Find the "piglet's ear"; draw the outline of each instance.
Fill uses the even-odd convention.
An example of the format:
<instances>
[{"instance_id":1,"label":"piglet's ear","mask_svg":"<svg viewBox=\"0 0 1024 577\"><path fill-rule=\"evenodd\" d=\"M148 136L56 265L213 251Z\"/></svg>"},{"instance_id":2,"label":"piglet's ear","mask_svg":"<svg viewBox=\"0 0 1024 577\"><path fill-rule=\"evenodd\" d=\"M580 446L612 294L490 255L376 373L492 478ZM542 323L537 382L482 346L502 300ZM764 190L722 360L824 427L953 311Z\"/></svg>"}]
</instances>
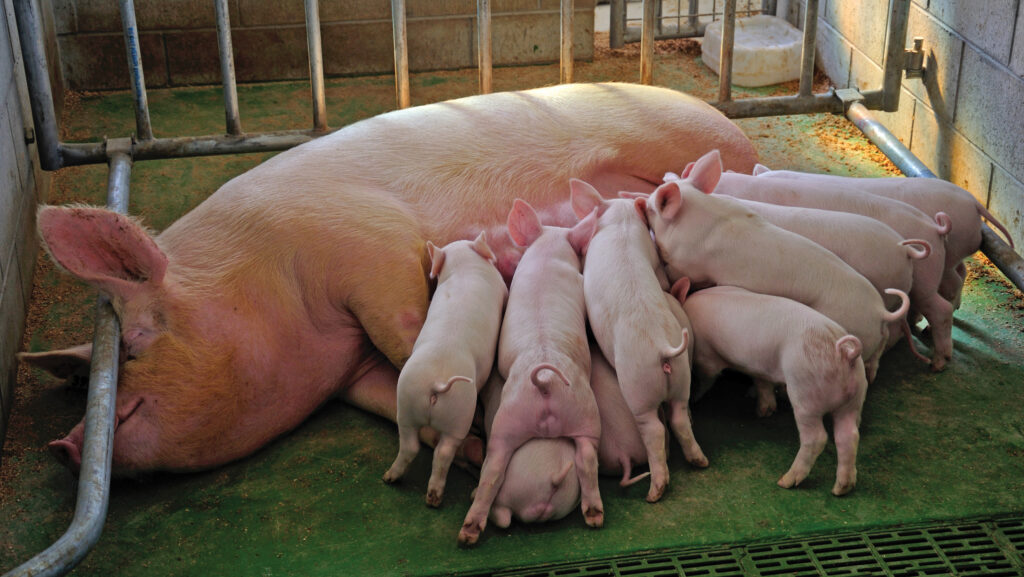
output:
<instances>
[{"instance_id":1,"label":"piglet's ear","mask_svg":"<svg viewBox=\"0 0 1024 577\"><path fill-rule=\"evenodd\" d=\"M520 199L515 199L513 206L508 218L508 228L510 237L516 245L524 247L528 246L541 236L543 229L539 218L531 205Z\"/></svg>"},{"instance_id":2,"label":"piglet's ear","mask_svg":"<svg viewBox=\"0 0 1024 577\"><path fill-rule=\"evenodd\" d=\"M578 255L583 255L587 248L596 231L597 225L597 217L598 209L596 208L572 228L568 235L568 240Z\"/></svg>"},{"instance_id":3,"label":"piglet's ear","mask_svg":"<svg viewBox=\"0 0 1024 577\"><path fill-rule=\"evenodd\" d=\"M688 174L688 178L692 186L704 193L709 194L713 192L721 177L723 168L719 151L714 149L698 159Z\"/></svg>"},{"instance_id":4,"label":"piglet's ear","mask_svg":"<svg viewBox=\"0 0 1024 577\"><path fill-rule=\"evenodd\" d=\"M570 194L571 204L576 217L581 219L586 217L589 213L603 204L604 200L598 190L588 183L575 178L570 180Z\"/></svg>"},{"instance_id":5,"label":"piglet's ear","mask_svg":"<svg viewBox=\"0 0 1024 577\"><path fill-rule=\"evenodd\" d=\"M689 291L691 284L689 277L681 277L671 286L670 293L682 304L683 304Z\"/></svg>"},{"instance_id":6,"label":"piglet's ear","mask_svg":"<svg viewBox=\"0 0 1024 577\"><path fill-rule=\"evenodd\" d=\"M637 197L634 201L634 208L642 222L649 228L650 226L646 212L647 208L647 197Z\"/></svg>"},{"instance_id":7,"label":"piglet's ear","mask_svg":"<svg viewBox=\"0 0 1024 577\"><path fill-rule=\"evenodd\" d=\"M168 263L167 258L147 231L132 218L106 209L76 206L70 207L44 206L38 212L38 227L45 246L53 260L68 272L112 297L129 298L144 287L158 285L162 282Z\"/></svg>"},{"instance_id":8,"label":"piglet's ear","mask_svg":"<svg viewBox=\"0 0 1024 577\"><path fill-rule=\"evenodd\" d=\"M445 252L430 241L427 241L427 248L428 254L431 260L431 269L429 275L431 279L437 278L441 270L442 270L445 258Z\"/></svg>"},{"instance_id":9,"label":"piglet's ear","mask_svg":"<svg viewBox=\"0 0 1024 577\"><path fill-rule=\"evenodd\" d=\"M497 261L496 257L486 241L486 235L485 231L481 231L474 241L472 247L481 257L490 262L494 263Z\"/></svg>"},{"instance_id":10,"label":"piglet's ear","mask_svg":"<svg viewBox=\"0 0 1024 577\"><path fill-rule=\"evenodd\" d=\"M665 220L672 220L678 215L682 207L682 197L678 182L674 181L659 186L652 195L648 202L652 202L657 213Z\"/></svg>"},{"instance_id":11,"label":"piglet's ear","mask_svg":"<svg viewBox=\"0 0 1024 577\"><path fill-rule=\"evenodd\" d=\"M760 164L761 163L756 163L752 172L753 175L756 176L769 172L770 172L770 169L764 165Z\"/></svg>"}]
</instances>

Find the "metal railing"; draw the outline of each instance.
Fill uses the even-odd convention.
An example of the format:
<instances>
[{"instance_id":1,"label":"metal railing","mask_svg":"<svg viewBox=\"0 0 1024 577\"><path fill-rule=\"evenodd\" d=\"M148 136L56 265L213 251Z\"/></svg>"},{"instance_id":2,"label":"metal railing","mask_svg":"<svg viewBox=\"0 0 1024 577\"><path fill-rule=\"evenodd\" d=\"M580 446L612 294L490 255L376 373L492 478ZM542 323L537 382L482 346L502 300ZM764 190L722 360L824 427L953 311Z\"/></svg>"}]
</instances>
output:
<instances>
[{"instance_id":1,"label":"metal railing","mask_svg":"<svg viewBox=\"0 0 1024 577\"><path fill-rule=\"evenodd\" d=\"M73 165L107 163L110 167L108 207L121 213L126 211L132 162L142 160L285 150L331 132L327 124L318 0L304 0L312 93L313 125L312 129L249 133L242 131L234 69L227 0L215 0L225 111L225 134L198 136L155 137L151 128L133 0L119 0L135 105L136 135L90 143L61 143L43 44L43 26L37 0L15 0L15 8L41 167L50 171ZM96 543L103 527L109 496L119 340L118 320L103 297L98 304L88 402L85 419L85 439L75 516L67 532L46 550L8 573L7 577L59 575L71 570ZM712 103L730 118L824 112L856 114L861 108L894 111L898 107L910 0L891 0L883 87L849 99L835 93L813 94L811 88L818 0L806 0L802 68L799 92L791 96L731 99L731 59L736 0L724 0L725 16L718 101ZM404 0L391 0L394 36L396 97L399 108L410 104ZM490 0L477 0L479 91L487 94L492 88L491 14ZM657 0L644 0L640 66L642 83L653 83ZM1007 274L1021 287L1024 268L1021 259L990 230L985 233L984 252ZM561 0L560 80L572 82L572 0Z\"/></svg>"}]
</instances>

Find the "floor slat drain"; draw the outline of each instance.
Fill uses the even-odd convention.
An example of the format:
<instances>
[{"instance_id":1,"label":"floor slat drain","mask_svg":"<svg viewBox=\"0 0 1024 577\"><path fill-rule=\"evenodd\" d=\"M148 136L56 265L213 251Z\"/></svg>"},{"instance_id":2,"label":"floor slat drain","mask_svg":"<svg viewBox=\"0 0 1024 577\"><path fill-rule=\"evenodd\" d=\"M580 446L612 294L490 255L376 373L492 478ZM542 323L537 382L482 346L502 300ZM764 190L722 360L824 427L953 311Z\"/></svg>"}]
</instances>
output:
<instances>
[{"instance_id":1,"label":"floor slat drain","mask_svg":"<svg viewBox=\"0 0 1024 577\"><path fill-rule=\"evenodd\" d=\"M954 575L958 577L1024 577L1024 515L1006 518L946 523L810 537L744 545L678 549L560 564L547 564L531 567L490 570L485 573L467 573L462 575L490 575L506 577L659 577L663 576L710 577L835 577L858 576L917 577Z\"/></svg>"}]
</instances>

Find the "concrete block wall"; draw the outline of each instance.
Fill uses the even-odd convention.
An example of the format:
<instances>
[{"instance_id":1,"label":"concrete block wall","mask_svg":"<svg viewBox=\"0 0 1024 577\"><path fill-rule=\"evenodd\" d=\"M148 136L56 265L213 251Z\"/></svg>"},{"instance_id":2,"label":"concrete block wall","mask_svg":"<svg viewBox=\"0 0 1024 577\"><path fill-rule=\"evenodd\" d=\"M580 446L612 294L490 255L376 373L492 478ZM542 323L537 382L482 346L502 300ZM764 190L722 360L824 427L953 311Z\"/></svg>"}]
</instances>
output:
<instances>
[{"instance_id":1,"label":"concrete block wall","mask_svg":"<svg viewBox=\"0 0 1024 577\"><path fill-rule=\"evenodd\" d=\"M20 349L31 290L38 243L35 231L35 213L37 204L46 200L50 178L40 170L34 146L27 142L26 128L31 126L31 118L13 11L13 0L3 0L4 11L0 16L0 447L3 442L13 401L17 367L14 356Z\"/></svg>"},{"instance_id":2,"label":"concrete block wall","mask_svg":"<svg viewBox=\"0 0 1024 577\"><path fill-rule=\"evenodd\" d=\"M221 83L213 0L136 0L135 4L146 87ZM309 74L303 0L228 0L237 80L241 82L305 79ZM129 89L127 67L118 2L111 0L53 0L64 77L70 89ZM394 69L390 0L319 0L325 75L329 76L392 73ZM407 0L408 63L412 71L476 67L476 0ZM506 65L556 62L559 56L560 0L493 0L491 4L494 65ZM593 54L593 14L595 0L574 0L574 57L588 60Z\"/></svg>"},{"instance_id":3,"label":"concrete block wall","mask_svg":"<svg viewBox=\"0 0 1024 577\"><path fill-rule=\"evenodd\" d=\"M1015 240L1024 243L1024 113L1024 3L1019 0L912 0L907 37L907 49L915 36L925 37L926 71L923 79L903 79L900 109L893 113L876 113L877 117L937 175L967 189L1009 228ZM882 87L882 61L888 25L889 0L819 0L817 62L839 87L854 87L865 91ZM805 1L799 0L790 5L788 19L802 28Z\"/></svg>"}]
</instances>

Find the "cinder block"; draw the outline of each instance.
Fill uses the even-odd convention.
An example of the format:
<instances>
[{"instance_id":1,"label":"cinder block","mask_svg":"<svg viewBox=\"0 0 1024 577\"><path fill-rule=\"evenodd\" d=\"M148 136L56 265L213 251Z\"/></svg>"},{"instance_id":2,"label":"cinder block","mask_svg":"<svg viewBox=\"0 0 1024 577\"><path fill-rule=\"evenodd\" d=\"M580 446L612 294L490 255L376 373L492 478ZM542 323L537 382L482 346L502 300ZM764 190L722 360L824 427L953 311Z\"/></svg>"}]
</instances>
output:
<instances>
[{"instance_id":1,"label":"cinder block","mask_svg":"<svg viewBox=\"0 0 1024 577\"><path fill-rule=\"evenodd\" d=\"M274 28L243 29L232 35L235 48L235 61L236 75L239 82L245 82L309 78L309 59L306 33L304 25Z\"/></svg>"},{"instance_id":2,"label":"cinder block","mask_svg":"<svg viewBox=\"0 0 1024 577\"><path fill-rule=\"evenodd\" d=\"M14 58L11 46L11 37L6 18L0 24L0 94L7 94L9 85L14 83L13 74L13 64Z\"/></svg>"},{"instance_id":3,"label":"cinder block","mask_svg":"<svg viewBox=\"0 0 1024 577\"><path fill-rule=\"evenodd\" d=\"M325 74L334 76L342 75L394 73L394 55L391 23L380 21L360 24L340 23L325 25L322 30L322 40Z\"/></svg>"},{"instance_id":4,"label":"cinder block","mask_svg":"<svg viewBox=\"0 0 1024 577\"><path fill-rule=\"evenodd\" d=\"M493 56L495 65L511 65L557 61L559 57L559 42L560 24L558 14L546 14L542 13L495 17L493 24ZM586 59L593 57L593 22L579 17L574 17L573 42L574 59Z\"/></svg>"},{"instance_id":5,"label":"cinder block","mask_svg":"<svg viewBox=\"0 0 1024 577\"><path fill-rule=\"evenodd\" d=\"M78 32L76 17L77 9L75 0L50 0L53 7L53 11L55 18L55 28L57 35L70 34Z\"/></svg>"},{"instance_id":6,"label":"cinder block","mask_svg":"<svg viewBox=\"0 0 1024 577\"><path fill-rule=\"evenodd\" d=\"M1012 52L1010 66L1013 71L1020 76L1024 76L1024 8L1020 8L1018 11L1016 26L1017 33L1014 39L1014 44L1012 48Z\"/></svg>"},{"instance_id":7,"label":"cinder block","mask_svg":"<svg viewBox=\"0 0 1024 577\"><path fill-rule=\"evenodd\" d=\"M476 0L406 0L406 13L408 19L426 17L457 16L475 16L476 12ZM492 14L495 8L492 5Z\"/></svg>"},{"instance_id":8,"label":"cinder block","mask_svg":"<svg viewBox=\"0 0 1024 577\"><path fill-rule=\"evenodd\" d=\"M819 6L819 15L842 34L851 44L866 54L868 58L880 65L883 61L884 49L887 31L889 0L859 0L854 2L846 1L831 1Z\"/></svg>"},{"instance_id":9,"label":"cinder block","mask_svg":"<svg viewBox=\"0 0 1024 577\"><path fill-rule=\"evenodd\" d=\"M852 49L850 76L850 87L855 88L863 92L881 88L883 83L883 70L880 64L872 60L862 51L855 47Z\"/></svg>"},{"instance_id":10,"label":"cinder block","mask_svg":"<svg viewBox=\"0 0 1024 577\"><path fill-rule=\"evenodd\" d=\"M13 154L10 161L14 163L20 189L27 187L31 177L33 168L28 153L27 146L24 140L24 131L26 119L22 117L23 112L18 99L18 92L15 84L11 83L4 95L3 120L0 125L4 129L3 138L9 138L12 144ZM5 161L10 157L4 156Z\"/></svg>"},{"instance_id":11,"label":"cinder block","mask_svg":"<svg viewBox=\"0 0 1024 577\"><path fill-rule=\"evenodd\" d=\"M996 164L993 171L990 199L988 206L989 210L1007 227L1016 243L1024 242L1024 184Z\"/></svg>"},{"instance_id":12,"label":"cinder block","mask_svg":"<svg viewBox=\"0 0 1024 577\"><path fill-rule=\"evenodd\" d=\"M850 71L852 54L852 47L834 28L823 20L819 19L816 40L816 66L824 71L838 88L845 88L849 86Z\"/></svg>"},{"instance_id":13,"label":"cinder block","mask_svg":"<svg viewBox=\"0 0 1024 577\"><path fill-rule=\"evenodd\" d=\"M152 31L186 29L216 26L215 6L211 0L139 0L134 3L136 19L140 31ZM123 29L119 3L108 0L76 0L78 32L115 32Z\"/></svg>"},{"instance_id":14,"label":"cinder block","mask_svg":"<svg viewBox=\"0 0 1024 577\"><path fill-rule=\"evenodd\" d=\"M464 17L459 19L451 18L440 19L410 20L407 25L409 68L416 71L470 67L475 65L474 52L475 35L474 18Z\"/></svg>"},{"instance_id":15,"label":"cinder block","mask_svg":"<svg viewBox=\"0 0 1024 577\"><path fill-rule=\"evenodd\" d=\"M99 34L65 36L59 37L62 69L67 87L74 90L105 90L130 88L128 64L123 37L119 34ZM167 86L167 68L164 56L163 38L160 33L142 33L140 39L144 76L147 88Z\"/></svg>"},{"instance_id":16,"label":"cinder block","mask_svg":"<svg viewBox=\"0 0 1024 577\"><path fill-rule=\"evenodd\" d=\"M221 82L217 35L215 31L207 30L189 30L191 31L167 32L164 36L167 72L170 86L176 86L195 84L217 84ZM236 78L240 78L239 73L239 58L245 58L241 49L252 50L248 45L239 46L239 38L245 38L246 30L233 30L232 41L236 73ZM267 54L271 54L269 48Z\"/></svg>"},{"instance_id":17,"label":"cinder block","mask_svg":"<svg viewBox=\"0 0 1024 577\"><path fill-rule=\"evenodd\" d=\"M901 96L898 110L894 112L872 111L872 115L888 129L902 143L910 149L913 139L912 133L915 123L915 116L920 113L921 105L913 95L906 90L901 90Z\"/></svg>"},{"instance_id":18,"label":"cinder block","mask_svg":"<svg viewBox=\"0 0 1024 577\"><path fill-rule=\"evenodd\" d=\"M968 45L965 50L959 91L957 97L954 125L958 131L984 151L1018 181L1024 178L1024 116L1020 113L1024 91L1024 79L1011 73L1003 67L995 65Z\"/></svg>"},{"instance_id":19,"label":"cinder block","mask_svg":"<svg viewBox=\"0 0 1024 577\"><path fill-rule=\"evenodd\" d=\"M12 272L7 269L13 251L14 243L21 231L18 221L22 214L22 187L17 165L17 158L14 150L16 143L12 141L10 129L10 117L7 106L0 107L0 208L0 242L0 284Z\"/></svg>"},{"instance_id":20,"label":"cinder block","mask_svg":"<svg viewBox=\"0 0 1024 577\"><path fill-rule=\"evenodd\" d=\"M986 0L982 2L965 2L961 0L929 0L928 11L944 23L998 61L1005 64L1009 61L1017 11L1018 0Z\"/></svg>"},{"instance_id":21,"label":"cinder block","mask_svg":"<svg viewBox=\"0 0 1024 577\"><path fill-rule=\"evenodd\" d=\"M239 24L243 26L280 26L292 24L304 24L305 20L304 2L293 1L283 2L271 2L264 0L238 0ZM390 0L333 0L329 2L319 2L319 13L322 24L337 22L352 22L366 20L391 20Z\"/></svg>"},{"instance_id":22,"label":"cinder block","mask_svg":"<svg viewBox=\"0 0 1024 577\"><path fill-rule=\"evenodd\" d=\"M911 150L921 160L938 176L972 192L983 204L987 202L987 196L990 185L991 161L982 151L972 144L946 120L920 102L917 106Z\"/></svg>"},{"instance_id":23,"label":"cinder block","mask_svg":"<svg viewBox=\"0 0 1024 577\"><path fill-rule=\"evenodd\" d=\"M931 107L939 116L948 121L952 121L953 105L956 99L957 83L964 41L944 26L933 16L915 4L911 9L907 35L908 42L912 42L912 37L919 36L925 38L925 61L926 73L922 79L904 79L903 85Z\"/></svg>"}]
</instances>

